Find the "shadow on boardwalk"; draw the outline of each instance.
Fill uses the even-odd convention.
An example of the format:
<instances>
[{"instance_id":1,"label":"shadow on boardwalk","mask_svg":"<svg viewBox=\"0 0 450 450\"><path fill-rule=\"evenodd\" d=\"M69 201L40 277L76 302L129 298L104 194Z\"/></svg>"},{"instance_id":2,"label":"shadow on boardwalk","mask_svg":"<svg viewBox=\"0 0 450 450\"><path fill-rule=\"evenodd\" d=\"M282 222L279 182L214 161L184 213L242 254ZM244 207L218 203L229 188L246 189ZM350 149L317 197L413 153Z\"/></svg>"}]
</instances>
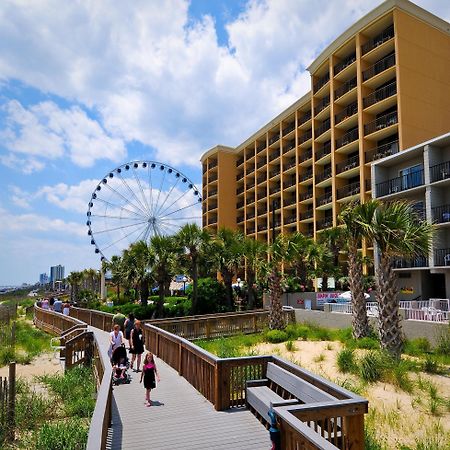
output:
<instances>
[{"instance_id":1,"label":"shadow on boardwalk","mask_svg":"<svg viewBox=\"0 0 450 450\"><path fill-rule=\"evenodd\" d=\"M249 411L243 409L219 412L181 376L163 361L156 359L161 381L151 395L153 406L145 407L145 388L139 383L140 373L130 372L132 379L131 384L115 386L113 391L112 408L112 427L109 434L108 445L109 450L127 449L169 449L173 450L226 449L265 450L271 447L268 432Z\"/></svg>"}]
</instances>

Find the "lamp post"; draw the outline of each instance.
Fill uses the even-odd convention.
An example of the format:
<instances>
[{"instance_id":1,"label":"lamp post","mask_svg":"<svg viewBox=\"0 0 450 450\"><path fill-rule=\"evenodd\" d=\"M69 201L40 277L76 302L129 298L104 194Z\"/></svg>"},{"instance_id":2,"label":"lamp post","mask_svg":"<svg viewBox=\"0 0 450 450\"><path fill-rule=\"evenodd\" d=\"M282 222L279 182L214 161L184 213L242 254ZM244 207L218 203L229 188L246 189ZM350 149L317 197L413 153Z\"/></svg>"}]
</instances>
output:
<instances>
[{"instance_id":1,"label":"lamp post","mask_svg":"<svg viewBox=\"0 0 450 450\"><path fill-rule=\"evenodd\" d=\"M183 280L182 278L183 284L183 292L185 296L185 292L186 284L187 280L188 280L186 276L183 276Z\"/></svg>"}]
</instances>

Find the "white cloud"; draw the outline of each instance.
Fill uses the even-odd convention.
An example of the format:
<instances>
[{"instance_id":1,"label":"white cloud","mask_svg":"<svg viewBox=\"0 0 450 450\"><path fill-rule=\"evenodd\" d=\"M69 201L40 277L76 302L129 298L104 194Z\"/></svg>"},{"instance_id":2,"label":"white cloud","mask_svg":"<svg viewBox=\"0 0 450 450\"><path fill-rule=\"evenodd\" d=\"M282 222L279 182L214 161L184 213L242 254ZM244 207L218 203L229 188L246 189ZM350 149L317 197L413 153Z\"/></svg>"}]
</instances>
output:
<instances>
[{"instance_id":1,"label":"white cloud","mask_svg":"<svg viewBox=\"0 0 450 450\"><path fill-rule=\"evenodd\" d=\"M81 167L90 167L99 159L107 159L118 162L127 154L122 140L108 135L98 122L88 117L84 110L76 106L64 110L58 107L55 103L46 101L25 109L18 101L12 100L3 107L6 115L5 126L0 132L3 147L10 152L1 158L3 164L16 167L25 173L41 170L44 166L43 160L53 160L67 156L77 165Z\"/></svg>"}]
</instances>

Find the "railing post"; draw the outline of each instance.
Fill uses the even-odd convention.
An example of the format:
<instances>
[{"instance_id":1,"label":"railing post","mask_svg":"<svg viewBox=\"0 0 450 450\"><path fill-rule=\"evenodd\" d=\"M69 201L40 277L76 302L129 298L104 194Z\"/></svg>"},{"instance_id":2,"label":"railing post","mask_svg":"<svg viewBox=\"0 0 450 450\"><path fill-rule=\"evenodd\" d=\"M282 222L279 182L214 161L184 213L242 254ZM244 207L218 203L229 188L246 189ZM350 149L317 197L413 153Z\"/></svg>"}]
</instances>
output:
<instances>
[{"instance_id":1,"label":"railing post","mask_svg":"<svg viewBox=\"0 0 450 450\"><path fill-rule=\"evenodd\" d=\"M211 334L211 327L210 320L209 317L206 321L206 339L209 339Z\"/></svg>"},{"instance_id":2,"label":"railing post","mask_svg":"<svg viewBox=\"0 0 450 450\"><path fill-rule=\"evenodd\" d=\"M222 402L222 362L220 361L216 361L215 368L214 381L215 387L214 385L215 392L214 399L215 397L214 405L216 410L219 411L223 409Z\"/></svg>"},{"instance_id":3,"label":"railing post","mask_svg":"<svg viewBox=\"0 0 450 450\"><path fill-rule=\"evenodd\" d=\"M364 414L349 416L344 417L344 434L346 443L346 447L350 450L364 450L365 446L364 437Z\"/></svg>"},{"instance_id":4,"label":"railing post","mask_svg":"<svg viewBox=\"0 0 450 450\"><path fill-rule=\"evenodd\" d=\"M180 340L178 347L178 372L181 377L183 374L182 360L183 354L182 342Z\"/></svg>"},{"instance_id":5,"label":"railing post","mask_svg":"<svg viewBox=\"0 0 450 450\"><path fill-rule=\"evenodd\" d=\"M15 406L16 384L16 363L12 361L9 365L8 394L7 417L7 422L8 438L12 443L14 440L15 418Z\"/></svg>"}]
</instances>

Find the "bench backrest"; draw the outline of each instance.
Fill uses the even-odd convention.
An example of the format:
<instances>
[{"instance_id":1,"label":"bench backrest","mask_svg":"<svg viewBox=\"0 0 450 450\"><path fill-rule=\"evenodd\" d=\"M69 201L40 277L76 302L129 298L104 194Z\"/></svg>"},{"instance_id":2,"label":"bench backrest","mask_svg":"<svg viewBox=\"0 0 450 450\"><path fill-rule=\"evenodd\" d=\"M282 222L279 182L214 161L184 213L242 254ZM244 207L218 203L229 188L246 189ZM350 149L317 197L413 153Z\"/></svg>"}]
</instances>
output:
<instances>
[{"instance_id":1,"label":"bench backrest","mask_svg":"<svg viewBox=\"0 0 450 450\"><path fill-rule=\"evenodd\" d=\"M304 403L321 402L326 402L336 400L336 398L286 370L276 364L269 362L267 366L267 370L266 377Z\"/></svg>"}]
</instances>

